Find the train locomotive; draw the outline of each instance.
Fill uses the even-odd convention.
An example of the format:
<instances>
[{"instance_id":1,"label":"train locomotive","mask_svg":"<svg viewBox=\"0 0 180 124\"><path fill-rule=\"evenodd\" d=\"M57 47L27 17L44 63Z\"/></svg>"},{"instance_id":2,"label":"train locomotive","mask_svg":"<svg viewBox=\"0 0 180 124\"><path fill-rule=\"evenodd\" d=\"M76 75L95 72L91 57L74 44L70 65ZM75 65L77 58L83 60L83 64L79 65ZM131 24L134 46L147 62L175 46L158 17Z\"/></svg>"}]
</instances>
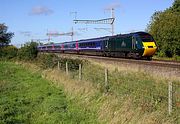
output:
<instances>
[{"instance_id":1,"label":"train locomotive","mask_svg":"<svg viewBox=\"0 0 180 124\"><path fill-rule=\"evenodd\" d=\"M97 55L102 56L117 57L121 57L139 59L146 59L151 60L157 49L157 46L155 41L152 36L148 33L144 32L135 32L133 33L125 34L121 34L112 36L108 36L96 38L79 40L80 41L75 41L60 43L53 44L39 45L38 47L38 51L41 52L51 52L70 53L78 54Z\"/></svg>"}]
</instances>

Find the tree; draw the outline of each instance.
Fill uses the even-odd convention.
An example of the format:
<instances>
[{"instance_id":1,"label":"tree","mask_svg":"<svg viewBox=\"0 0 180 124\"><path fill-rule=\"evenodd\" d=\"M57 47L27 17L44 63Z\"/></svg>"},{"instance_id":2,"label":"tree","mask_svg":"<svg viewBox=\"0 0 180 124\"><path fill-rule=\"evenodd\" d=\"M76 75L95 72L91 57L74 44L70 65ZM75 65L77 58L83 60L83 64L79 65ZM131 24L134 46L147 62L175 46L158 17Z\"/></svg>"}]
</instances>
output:
<instances>
[{"instance_id":1,"label":"tree","mask_svg":"<svg viewBox=\"0 0 180 124\"><path fill-rule=\"evenodd\" d=\"M180 19L180 13L179 15L180 9L180 0L175 0L172 6L172 7L169 8L162 12L158 11L153 14L151 18L151 20L148 26L148 32L153 35L153 36L157 43L159 50L159 55L164 56L172 57L177 55L180 56Z\"/></svg>"},{"instance_id":2,"label":"tree","mask_svg":"<svg viewBox=\"0 0 180 124\"><path fill-rule=\"evenodd\" d=\"M11 41L12 36L13 38L14 33L10 32L7 32L8 27L4 24L0 24L0 45L8 45Z\"/></svg>"}]
</instances>

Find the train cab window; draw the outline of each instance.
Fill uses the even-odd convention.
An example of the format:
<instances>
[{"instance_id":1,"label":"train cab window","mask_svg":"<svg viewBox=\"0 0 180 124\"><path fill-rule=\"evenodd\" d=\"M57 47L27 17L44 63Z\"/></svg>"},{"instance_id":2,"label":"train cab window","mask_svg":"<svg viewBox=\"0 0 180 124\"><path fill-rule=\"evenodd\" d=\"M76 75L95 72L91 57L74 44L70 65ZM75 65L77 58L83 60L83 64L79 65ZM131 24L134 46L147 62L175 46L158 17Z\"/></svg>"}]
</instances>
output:
<instances>
[{"instance_id":1,"label":"train cab window","mask_svg":"<svg viewBox=\"0 0 180 124\"><path fill-rule=\"evenodd\" d=\"M150 42L154 41L153 37L151 35L147 34L139 34L140 37L143 42Z\"/></svg>"}]
</instances>

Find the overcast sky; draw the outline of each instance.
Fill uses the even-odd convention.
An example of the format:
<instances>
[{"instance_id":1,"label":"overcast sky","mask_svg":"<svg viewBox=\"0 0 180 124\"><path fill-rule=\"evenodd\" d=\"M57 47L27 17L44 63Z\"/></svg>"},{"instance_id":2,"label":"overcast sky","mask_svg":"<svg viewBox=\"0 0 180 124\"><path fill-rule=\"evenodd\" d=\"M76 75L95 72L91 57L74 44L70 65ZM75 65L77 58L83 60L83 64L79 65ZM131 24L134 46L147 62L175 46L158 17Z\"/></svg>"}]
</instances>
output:
<instances>
[{"instance_id":1,"label":"overcast sky","mask_svg":"<svg viewBox=\"0 0 180 124\"><path fill-rule=\"evenodd\" d=\"M109 9L113 7L115 10L115 34L126 33L133 31L144 31L146 28L151 16L155 11L164 10L172 5L173 0L0 0L0 23L5 23L9 27L9 31L16 33L12 40L12 44L19 45L31 40L32 39L47 39L46 32L57 32L59 33L70 32L73 26L75 33L74 40L78 40L87 38L98 37L109 35L111 35L110 31L106 30L97 30L97 28L111 28L110 25L74 24L72 19L75 19L75 12L77 12L76 19L100 19L112 17ZM57 37L52 37L53 42L59 42L70 41L72 37L66 36L61 36Z\"/></svg>"}]
</instances>

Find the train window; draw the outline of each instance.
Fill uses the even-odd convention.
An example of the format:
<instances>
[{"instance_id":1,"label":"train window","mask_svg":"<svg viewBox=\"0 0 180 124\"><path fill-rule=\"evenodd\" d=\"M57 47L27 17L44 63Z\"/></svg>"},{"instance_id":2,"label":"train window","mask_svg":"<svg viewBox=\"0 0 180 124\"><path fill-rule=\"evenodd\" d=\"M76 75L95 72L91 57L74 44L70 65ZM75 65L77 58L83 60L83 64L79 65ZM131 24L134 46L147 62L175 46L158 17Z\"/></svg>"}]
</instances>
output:
<instances>
[{"instance_id":1,"label":"train window","mask_svg":"<svg viewBox=\"0 0 180 124\"><path fill-rule=\"evenodd\" d=\"M82 43L81 42L80 47L86 47L87 45L87 43Z\"/></svg>"},{"instance_id":2,"label":"train window","mask_svg":"<svg viewBox=\"0 0 180 124\"><path fill-rule=\"evenodd\" d=\"M93 47L93 42L91 42L91 46Z\"/></svg>"},{"instance_id":3,"label":"train window","mask_svg":"<svg viewBox=\"0 0 180 124\"><path fill-rule=\"evenodd\" d=\"M65 46L64 44L64 48L68 48L68 47L67 43Z\"/></svg>"},{"instance_id":4,"label":"train window","mask_svg":"<svg viewBox=\"0 0 180 124\"><path fill-rule=\"evenodd\" d=\"M54 48L61 48L61 46L54 46Z\"/></svg>"},{"instance_id":5,"label":"train window","mask_svg":"<svg viewBox=\"0 0 180 124\"><path fill-rule=\"evenodd\" d=\"M150 42L154 41L153 37L147 34L139 34L140 37L142 41L146 42Z\"/></svg>"}]
</instances>

